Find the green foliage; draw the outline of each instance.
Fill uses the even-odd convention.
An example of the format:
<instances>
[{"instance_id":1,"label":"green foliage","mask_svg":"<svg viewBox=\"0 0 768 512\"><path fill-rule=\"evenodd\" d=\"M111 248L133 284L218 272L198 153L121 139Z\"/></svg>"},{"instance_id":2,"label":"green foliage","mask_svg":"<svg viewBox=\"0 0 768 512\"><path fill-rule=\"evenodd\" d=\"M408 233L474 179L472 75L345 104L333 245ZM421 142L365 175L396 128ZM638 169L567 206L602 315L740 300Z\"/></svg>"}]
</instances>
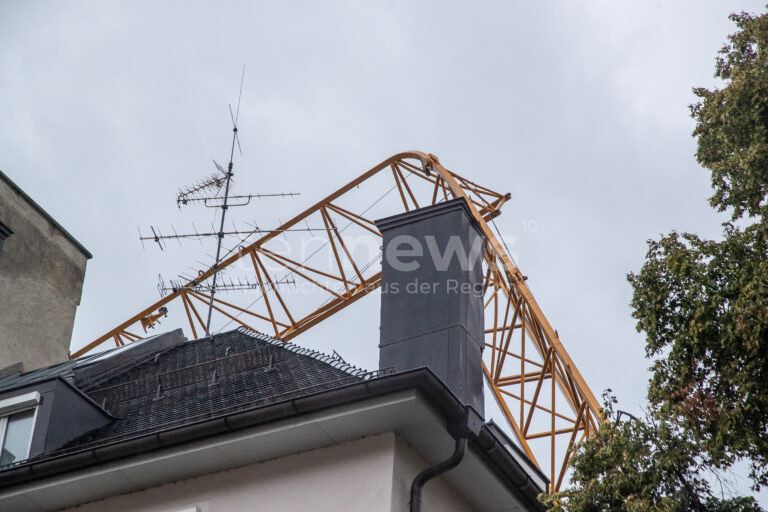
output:
<instances>
[{"instance_id":1,"label":"green foliage","mask_svg":"<svg viewBox=\"0 0 768 512\"><path fill-rule=\"evenodd\" d=\"M768 194L768 15L754 16L743 13L730 16L740 30L729 37L729 43L724 46L717 59L715 76L723 80L726 85L721 89L695 88L694 92L701 100L690 107L697 124L694 133L698 138L697 160L711 172L714 195L710 198L711 205L722 211L731 208L733 220L745 214L768 219L768 206L765 199Z\"/></svg>"},{"instance_id":2,"label":"green foliage","mask_svg":"<svg viewBox=\"0 0 768 512\"><path fill-rule=\"evenodd\" d=\"M660 413L680 421L716 464L730 466L739 456L752 459L752 476L756 485L768 484L768 234L761 224L756 224L742 231L727 225L724 241L699 240L695 235L674 233L659 240L650 242L646 262L639 274L628 276L635 290L632 305L638 330L646 332L646 356L655 358L648 396L652 403L659 406Z\"/></svg>"},{"instance_id":3,"label":"green foliage","mask_svg":"<svg viewBox=\"0 0 768 512\"><path fill-rule=\"evenodd\" d=\"M731 215L741 226L725 222L722 241L704 240L693 234L673 233L651 242L641 272L627 276L634 290L632 308L638 331L646 333L646 356L653 361L648 396L651 408L643 420L609 421L615 400L606 401L606 417L595 437L582 443L571 458L571 487L563 492L541 497L552 512L717 511L762 511L752 498L716 498L705 475L716 477L742 457L752 462L751 475L755 490L768 483L768 14L754 16L744 13L730 16L738 28L717 57L715 76L723 80L722 89L693 89L700 101L690 107L697 124L693 135L698 137L697 160L711 172L714 195L709 199L712 206Z\"/></svg>"},{"instance_id":4,"label":"green foliage","mask_svg":"<svg viewBox=\"0 0 768 512\"><path fill-rule=\"evenodd\" d=\"M751 459L754 488L768 484L768 206L765 199L768 194L768 14L754 16L744 13L730 16L738 28L717 57L715 76L725 81L723 89L693 89L701 101L690 108L697 125L693 135L698 137L697 159L711 171L714 194L709 202L721 211L730 209L732 218L752 223L742 230L726 222L723 241L703 240L694 235L673 233L657 241L650 241L645 264L639 273L628 276L634 290L632 305L638 330L646 333L646 355L654 360L648 397L661 413L682 423L717 466L728 466L742 456Z\"/></svg>"},{"instance_id":5,"label":"green foliage","mask_svg":"<svg viewBox=\"0 0 768 512\"><path fill-rule=\"evenodd\" d=\"M683 512L695 511L708 512L757 512L762 510L752 498L721 499L713 495L709 482L701 476L706 473L707 463L697 456L698 451L685 432L673 423L660 420L650 413L643 420L612 421L614 399L608 399L604 410L605 416L596 436L582 443L571 460L572 486L569 490L550 495L542 495L540 499L551 512Z\"/></svg>"}]
</instances>

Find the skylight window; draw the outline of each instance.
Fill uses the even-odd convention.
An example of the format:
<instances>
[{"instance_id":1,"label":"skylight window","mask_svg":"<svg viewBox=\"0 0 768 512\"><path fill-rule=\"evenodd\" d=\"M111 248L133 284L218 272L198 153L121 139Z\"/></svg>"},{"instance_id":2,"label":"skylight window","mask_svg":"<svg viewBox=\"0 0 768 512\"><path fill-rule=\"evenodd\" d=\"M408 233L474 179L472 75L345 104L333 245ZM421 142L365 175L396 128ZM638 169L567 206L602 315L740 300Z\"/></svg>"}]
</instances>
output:
<instances>
[{"instance_id":1,"label":"skylight window","mask_svg":"<svg viewBox=\"0 0 768 512\"><path fill-rule=\"evenodd\" d=\"M0 400L0 467L27 459L29 454L36 410L40 400L40 393L33 392L18 396Z\"/></svg>"}]
</instances>

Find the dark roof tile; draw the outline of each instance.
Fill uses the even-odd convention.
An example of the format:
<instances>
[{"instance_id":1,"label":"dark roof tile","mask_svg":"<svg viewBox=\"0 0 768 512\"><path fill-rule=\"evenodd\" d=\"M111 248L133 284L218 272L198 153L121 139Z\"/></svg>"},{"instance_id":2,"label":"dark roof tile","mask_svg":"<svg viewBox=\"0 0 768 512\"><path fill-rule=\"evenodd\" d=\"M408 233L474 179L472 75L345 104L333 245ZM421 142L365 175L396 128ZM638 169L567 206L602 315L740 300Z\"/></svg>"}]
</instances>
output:
<instances>
[{"instance_id":1,"label":"dark roof tile","mask_svg":"<svg viewBox=\"0 0 768 512\"><path fill-rule=\"evenodd\" d=\"M85 371L78 372L78 365L65 364L42 370L39 375L17 380L16 384L27 383L35 377L48 377L64 371L75 386L116 418L114 422L86 434L53 453L41 455L41 459L156 433L205 420L253 409L363 380L372 375L349 365L342 360L243 329L206 338L187 342L140 357L132 367L121 366L95 380Z\"/></svg>"}]
</instances>

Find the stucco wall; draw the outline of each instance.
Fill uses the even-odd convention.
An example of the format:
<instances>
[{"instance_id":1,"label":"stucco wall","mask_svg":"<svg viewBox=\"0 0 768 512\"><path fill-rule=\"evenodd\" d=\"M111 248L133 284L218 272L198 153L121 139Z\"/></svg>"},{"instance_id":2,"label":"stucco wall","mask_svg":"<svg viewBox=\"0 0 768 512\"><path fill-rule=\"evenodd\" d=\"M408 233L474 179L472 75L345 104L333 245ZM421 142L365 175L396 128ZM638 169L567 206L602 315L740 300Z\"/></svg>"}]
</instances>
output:
<instances>
[{"instance_id":1,"label":"stucco wall","mask_svg":"<svg viewBox=\"0 0 768 512\"><path fill-rule=\"evenodd\" d=\"M396 437L394 446L393 487L391 512L408 512L409 510L411 484L418 473L425 469L428 465L406 442L402 437ZM427 482L422 491L422 512L469 512L473 510L453 492L441 477ZM451 453L445 453L446 459Z\"/></svg>"},{"instance_id":2,"label":"stucco wall","mask_svg":"<svg viewBox=\"0 0 768 512\"><path fill-rule=\"evenodd\" d=\"M133 512L178 512L198 507L200 512L266 512L297 511L330 512L363 510L368 512L400 512L408 509L408 497L412 478L427 465L415 452L393 433L387 433L244 467L186 480L139 492L114 497L67 509L61 512L113 512L129 510ZM423 512L449 511L466 512L472 510L457 498L443 482L437 480L429 483L425 489Z\"/></svg>"},{"instance_id":3,"label":"stucco wall","mask_svg":"<svg viewBox=\"0 0 768 512\"><path fill-rule=\"evenodd\" d=\"M28 370L67 360L76 307L80 301L87 256L54 224L4 181L0 178L0 220L14 232L5 242L0 253L0 368L21 361Z\"/></svg>"}]
</instances>

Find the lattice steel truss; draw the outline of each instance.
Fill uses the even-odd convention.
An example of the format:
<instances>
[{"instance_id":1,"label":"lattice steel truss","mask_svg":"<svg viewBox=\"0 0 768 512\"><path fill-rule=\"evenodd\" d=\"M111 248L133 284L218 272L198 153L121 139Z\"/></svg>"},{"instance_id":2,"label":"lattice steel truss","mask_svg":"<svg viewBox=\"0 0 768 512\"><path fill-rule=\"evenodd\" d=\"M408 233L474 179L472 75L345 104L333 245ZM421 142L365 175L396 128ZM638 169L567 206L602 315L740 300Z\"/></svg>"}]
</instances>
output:
<instances>
[{"instance_id":1,"label":"lattice steel truss","mask_svg":"<svg viewBox=\"0 0 768 512\"><path fill-rule=\"evenodd\" d=\"M241 270L252 272L259 284L254 302L245 305L213 298L213 310L220 320L268 333L286 342L378 288L381 283L380 267L360 258L343 234L354 228L370 237L381 237L368 211L356 203L345 204L345 199L366 183L375 181L374 190L392 192L393 199L378 218L460 197L465 197L488 242L484 263L486 327L486 347L483 364L487 383L519 444L531 458L551 478L551 489L560 489L575 444L595 433L599 419L599 404L526 285L525 279L489 226L510 196L498 193L470 181L444 168L434 155L414 151L394 155L277 228L252 242L232 249L219 266L220 271L238 265ZM74 353L76 358L111 340L118 346L141 339L137 329L152 327L175 305L194 339L205 332L205 323L197 307L208 307L212 297L200 290L213 273L211 268ZM279 237L304 226L315 226L314 231L323 242L317 252L325 252L326 266L286 254L278 248L287 244ZM322 301L307 308L306 297L283 290L277 285L286 275L311 285Z\"/></svg>"}]
</instances>

